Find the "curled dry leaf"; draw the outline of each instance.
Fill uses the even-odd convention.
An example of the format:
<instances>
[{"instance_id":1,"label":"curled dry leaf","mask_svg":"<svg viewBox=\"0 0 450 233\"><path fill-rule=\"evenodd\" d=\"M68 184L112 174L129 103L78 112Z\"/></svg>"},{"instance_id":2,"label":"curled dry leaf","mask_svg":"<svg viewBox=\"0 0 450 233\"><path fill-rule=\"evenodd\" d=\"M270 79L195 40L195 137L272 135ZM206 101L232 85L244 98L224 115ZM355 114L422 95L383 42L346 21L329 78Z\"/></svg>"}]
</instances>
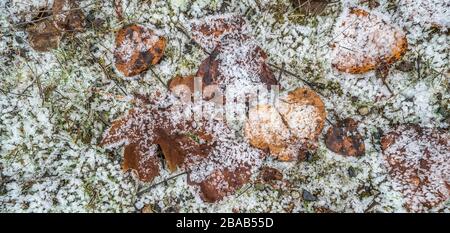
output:
<instances>
[{"instance_id":1,"label":"curled dry leaf","mask_svg":"<svg viewBox=\"0 0 450 233\"><path fill-rule=\"evenodd\" d=\"M249 141L251 145L264 150L269 150L272 155L283 161L296 160L304 148L310 146L307 144L315 143L323 127L326 114L324 105L319 96L311 90L303 88L298 88L288 93L285 97L281 97L279 103L275 106L264 104L257 105L249 111L249 116L245 124L244 131L245 136Z\"/></svg>"},{"instance_id":2,"label":"curled dry leaf","mask_svg":"<svg viewBox=\"0 0 450 233\"><path fill-rule=\"evenodd\" d=\"M135 76L147 70L150 66L158 63L163 56L166 45L166 38L157 35L154 31L138 25L128 25L118 31L116 36L114 56L116 68L127 77Z\"/></svg>"},{"instance_id":3,"label":"curled dry leaf","mask_svg":"<svg viewBox=\"0 0 450 233\"><path fill-rule=\"evenodd\" d=\"M216 48L220 43L223 36L229 33L237 33L241 34L244 33L245 20L241 17L237 15L233 14L226 14L222 15L217 15L205 17L199 20L194 20L190 22L190 26L193 40L199 44L203 48L209 52Z\"/></svg>"},{"instance_id":4,"label":"curled dry leaf","mask_svg":"<svg viewBox=\"0 0 450 233\"><path fill-rule=\"evenodd\" d=\"M325 143L328 149L332 151L341 155L347 156L351 156L356 157L364 155L365 151L365 146L363 138L357 130L357 122L350 118L348 118L341 121L337 122L336 126L331 126L328 130L325 137Z\"/></svg>"},{"instance_id":5,"label":"curled dry leaf","mask_svg":"<svg viewBox=\"0 0 450 233\"><path fill-rule=\"evenodd\" d=\"M343 13L343 15L338 21L335 30L335 41L332 45L332 64L337 70L354 74L358 74L367 72L376 68L381 64L389 65L400 59L405 53L407 49L407 40L404 32L397 27L386 22L381 15L370 13L364 10L356 8L351 8Z\"/></svg>"},{"instance_id":6,"label":"curled dry leaf","mask_svg":"<svg viewBox=\"0 0 450 233\"><path fill-rule=\"evenodd\" d=\"M382 137L382 148L386 167L392 180L394 189L402 194L405 200L405 206L408 211L413 212L423 212L435 207L449 199L450 195L450 136L448 131L429 128L422 128L416 125L400 125L395 129Z\"/></svg>"}]
</instances>

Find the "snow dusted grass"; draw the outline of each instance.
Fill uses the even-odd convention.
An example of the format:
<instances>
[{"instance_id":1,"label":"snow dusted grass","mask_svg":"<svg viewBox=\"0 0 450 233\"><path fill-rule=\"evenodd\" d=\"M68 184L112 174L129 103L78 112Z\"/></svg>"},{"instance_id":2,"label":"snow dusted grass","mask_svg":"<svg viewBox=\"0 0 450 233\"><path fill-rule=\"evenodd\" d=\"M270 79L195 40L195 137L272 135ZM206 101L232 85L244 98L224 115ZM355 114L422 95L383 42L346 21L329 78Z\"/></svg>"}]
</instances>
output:
<instances>
[{"instance_id":1,"label":"snow dusted grass","mask_svg":"<svg viewBox=\"0 0 450 233\"><path fill-rule=\"evenodd\" d=\"M414 10L389 0L379 0L380 6L372 10L384 15L406 32L409 49L403 60L393 65L384 85L374 71L361 75L342 74L331 68L329 43L335 39L333 31L336 20L345 7L356 6L368 8L367 4L354 0L330 4L321 15L302 17L287 1L247 0L216 0L124 1L125 23L117 21L110 1L82 1L83 12L96 25L88 25L86 32L64 39L59 49L44 53L36 53L29 47L25 31L19 23L31 19L30 13L43 6L46 1L8 0L0 3L0 212L126 212L139 211L145 206L155 212L206 212L219 211L266 212L317 211L319 207L341 212L362 212L367 211L404 212L402 196L393 191L381 158L379 143L380 133L399 123L416 123L424 126L448 128L450 123L449 50L450 36L447 32L431 27L422 16L404 17L397 8L410 13ZM184 175L157 185L138 196L138 190L153 185L139 183L134 175L121 172L121 150L111 151L99 147L98 143L109 123L132 106L125 97L135 93L151 93L165 90L154 74L165 82L176 75L191 75L206 55L180 31L186 21L211 14L228 12L242 14L251 26L253 36L269 56L270 62L297 75L281 74L281 83L287 90L306 85L300 78L315 84L313 88L322 95L330 119L350 117L360 121L359 131L365 137L366 155L359 158L346 158L329 151L320 139L320 149L308 162L286 163L267 160L267 164L279 169L290 184L276 188L268 185L248 184L235 194L216 204L203 203L186 183ZM124 24L133 22L161 30L169 40L163 61L135 80L124 81L113 66L114 32ZM164 170L153 183L155 184L173 175ZM308 201L303 197L305 190L317 197L317 201ZM397 66L401 62L409 63L413 68L405 70ZM449 211L450 203L432 210ZM273 69L278 78L279 72Z\"/></svg>"}]
</instances>

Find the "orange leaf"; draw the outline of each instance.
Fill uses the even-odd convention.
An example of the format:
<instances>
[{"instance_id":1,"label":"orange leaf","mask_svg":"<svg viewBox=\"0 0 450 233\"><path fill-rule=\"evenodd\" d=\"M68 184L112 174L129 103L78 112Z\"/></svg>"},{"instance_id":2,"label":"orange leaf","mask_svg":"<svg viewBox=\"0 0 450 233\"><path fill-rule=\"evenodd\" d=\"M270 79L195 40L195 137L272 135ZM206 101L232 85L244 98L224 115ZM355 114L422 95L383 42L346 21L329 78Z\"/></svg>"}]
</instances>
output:
<instances>
[{"instance_id":1,"label":"orange leaf","mask_svg":"<svg viewBox=\"0 0 450 233\"><path fill-rule=\"evenodd\" d=\"M116 47L114 52L115 64L116 68L127 77L134 76L147 70L150 66L158 63L163 56L166 45L166 39L158 35L153 31L138 25L129 25L119 30L116 36L116 41L115 43Z\"/></svg>"}]
</instances>

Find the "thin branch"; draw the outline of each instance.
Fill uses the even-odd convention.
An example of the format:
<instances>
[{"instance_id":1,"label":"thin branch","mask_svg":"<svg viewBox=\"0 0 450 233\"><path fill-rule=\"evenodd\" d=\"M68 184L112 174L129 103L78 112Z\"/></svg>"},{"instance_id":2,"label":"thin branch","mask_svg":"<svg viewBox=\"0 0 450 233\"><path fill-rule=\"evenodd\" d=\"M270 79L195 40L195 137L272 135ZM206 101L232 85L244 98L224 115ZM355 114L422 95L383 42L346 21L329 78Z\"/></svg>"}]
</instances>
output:
<instances>
[{"instance_id":1,"label":"thin branch","mask_svg":"<svg viewBox=\"0 0 450 233\"><path fill-rule=\"evenodd\" d=\"M170 180L174 179L180 176L190 173L190 171L185 171L180 173L165 179L146 188L142 189L139 191L138 191L136 195L139 196L140 196L146 192L147 192L157 186L161 184L166 183Z\"/></svg>"}]
</instances>

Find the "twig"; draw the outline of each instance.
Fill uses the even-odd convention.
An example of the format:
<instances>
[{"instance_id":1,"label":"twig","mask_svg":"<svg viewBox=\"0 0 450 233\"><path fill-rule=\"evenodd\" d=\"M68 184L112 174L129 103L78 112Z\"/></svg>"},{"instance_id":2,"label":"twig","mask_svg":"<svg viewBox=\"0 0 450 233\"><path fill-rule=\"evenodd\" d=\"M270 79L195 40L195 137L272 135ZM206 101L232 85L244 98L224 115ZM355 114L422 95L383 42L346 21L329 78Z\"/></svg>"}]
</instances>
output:
<instances>
[{"instance_id":1,"label":"twig","mask_svg":"<svg viewBox=\"0 0 450 233\"><path fill-rule=\"evenodd\" d=\"M308 85L308 86L312 87L316 86L314 84L300 77L292 72L289 71L272 63L268 63L268 65L278 70L281 70L286 73L297 78Z\"/></svg>"},{"instance_id":2,"label":"twig","mask_svg":"<svg viewBox=\"0 0 450 233\"><path fill-rule=\"evenodd\" d=\"M140 196L144 193L148 191L161 184L166 183L170 180L174 179L178 177L189 173L191 171L185 171L180 173L163 180L148 187L140 190L141 191L138 191L136 195L139 196Z\"/></svg>"},{"instance_id":3,"label":"twig","mask_svg":"<svg viewBox=\"0 0 450 233\"><path fill-rule=\"evenodd\" d=\"M151 67L149 69L151 72L156 78L166 89L170 91L170 90L167 84L157 75Z\"/></svg>"}]
</instances>

